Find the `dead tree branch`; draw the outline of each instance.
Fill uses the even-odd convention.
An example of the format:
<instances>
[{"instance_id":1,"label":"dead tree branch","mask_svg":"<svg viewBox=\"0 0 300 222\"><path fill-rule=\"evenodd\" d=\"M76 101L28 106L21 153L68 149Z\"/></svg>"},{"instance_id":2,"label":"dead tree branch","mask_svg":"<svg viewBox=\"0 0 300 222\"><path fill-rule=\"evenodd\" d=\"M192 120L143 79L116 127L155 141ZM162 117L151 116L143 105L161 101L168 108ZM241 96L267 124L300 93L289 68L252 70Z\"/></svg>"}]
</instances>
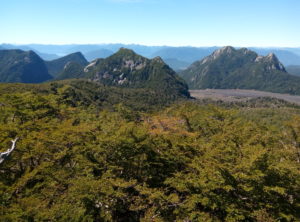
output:
<instances>
[{"instance_id":1,"label":"dead tree branch","mask_svg":"<svg viewBox=\"0 0 300 222\"><path fill-rule=\"evenodd\" d=\"M19 138L16 138L10 142L12 142L12 144L11 148L6 151L1 153L0 151L0 164L7 158L16 147L16 142L17 142Z\"/></svg>"}]
</instances>

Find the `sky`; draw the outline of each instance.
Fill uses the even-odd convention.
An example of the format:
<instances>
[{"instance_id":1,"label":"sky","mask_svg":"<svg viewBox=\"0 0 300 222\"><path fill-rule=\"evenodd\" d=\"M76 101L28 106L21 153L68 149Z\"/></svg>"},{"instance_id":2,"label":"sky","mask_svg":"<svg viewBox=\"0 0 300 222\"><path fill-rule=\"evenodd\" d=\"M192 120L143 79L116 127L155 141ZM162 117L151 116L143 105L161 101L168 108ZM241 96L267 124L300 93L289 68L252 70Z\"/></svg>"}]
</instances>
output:
<instances>
[{"instance_id":1,"label":"sky","mask_svg":"<svg viewBox=\"0 0 300 222\"><path fill-rule=\"evenodd\" d=\"M184 46L220 46L229 45L246 47L250 46L265 47L300 47L300 0L0 0L0 43L27 44L31 43L50 44L80 44L115 43L153 45Z\"/></svg>"}]
</instances>

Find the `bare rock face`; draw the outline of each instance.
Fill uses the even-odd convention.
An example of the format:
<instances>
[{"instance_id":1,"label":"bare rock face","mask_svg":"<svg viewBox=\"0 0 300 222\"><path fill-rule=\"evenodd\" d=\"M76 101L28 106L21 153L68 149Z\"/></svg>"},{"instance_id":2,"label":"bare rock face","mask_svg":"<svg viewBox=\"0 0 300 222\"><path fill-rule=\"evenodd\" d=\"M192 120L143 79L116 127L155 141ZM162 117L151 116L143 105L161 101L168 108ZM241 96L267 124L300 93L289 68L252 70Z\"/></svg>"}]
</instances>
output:
<instances>
[{"instance_id":1,"label":"bare rock face","mask_svg":"<svg viewBox=\"0 0 300 222\"><path fill-rule=\"evenodd\" d=\"M84 68L84 72L88 72L94 68L92 67L94 67L102 61L104 59L96 59L93 61Z\"/></svg>"},{"instance_id":2,"label":"bare rock face","mask_svg":"<svg viewBox=\"0 0 300 222\"><path fill-rule=\"evenodd\" d=\"M269 69L284 71L284 72L286 71L284 67L280 62L279 60L274 53L272 53L268 54L265 58L267 64L268 62L270 63L269 67L271 68Z\"/></svg>"},{"instance_id":3,"label":"bare rock face","mask_svg":"<svg viewBox=\"0 0 300 222\"><path fill-rule=\"evenodd\" d=\"M219 57L220 55L225 54L230 54L234 52L235 50L234 48L230 46L226 46L226 47L221 48L217 50L212 54L212 58L215 59Z\"/></svg>"}]
</instances>

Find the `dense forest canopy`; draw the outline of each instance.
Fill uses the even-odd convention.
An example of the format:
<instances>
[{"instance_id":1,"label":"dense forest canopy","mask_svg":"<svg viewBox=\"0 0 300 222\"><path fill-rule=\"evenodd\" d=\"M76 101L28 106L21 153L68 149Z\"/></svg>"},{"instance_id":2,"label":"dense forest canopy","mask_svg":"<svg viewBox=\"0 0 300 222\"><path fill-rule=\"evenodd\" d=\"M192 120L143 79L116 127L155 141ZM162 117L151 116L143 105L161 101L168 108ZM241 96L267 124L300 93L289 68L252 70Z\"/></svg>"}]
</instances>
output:
<instances>
[{"instance_id":1,"label":"dense forest canopy","mask_svg":"<svg viewBox=\"0 0 300 222\"><path fill-rule=\"evenodd\" d=\"M147 90L110 87L82 80L70 80L36 85L14 84L0 84L0 151L4 152L11 147L11 140L18 137L17 148L0 164L0 221L196 221L298 221L300 217L300 110L297 106L272 99L256 99L243 103L230 104L207 101L197 101Z\"/></svg>"}]
</instances>

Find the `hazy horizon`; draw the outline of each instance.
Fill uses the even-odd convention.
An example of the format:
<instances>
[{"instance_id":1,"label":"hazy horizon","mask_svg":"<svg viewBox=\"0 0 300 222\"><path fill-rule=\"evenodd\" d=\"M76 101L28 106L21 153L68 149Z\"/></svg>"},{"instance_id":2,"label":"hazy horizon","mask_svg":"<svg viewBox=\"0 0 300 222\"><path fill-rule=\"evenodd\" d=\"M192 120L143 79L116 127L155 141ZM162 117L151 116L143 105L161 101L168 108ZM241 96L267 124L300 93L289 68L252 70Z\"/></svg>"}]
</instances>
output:
<instances>
[{"instance_id":1,"label":"hazy horizon","mask_svg":"<svg viewBox=\"0 0 300 222\"><path fill-rule=\"evenodd\" d=\"M176 0L52 0L41 1L37 0L2 0L0 11L0 25L2 32L0 38L1 43L24 45L33 44L59 45L74 44L133 44L150 46L197 47L224 46L230 45L237 47L300 47L300 31L297 27L300 20L300 1L294 0L268 0L262 1L256 0L248 1L230 0L226 1L216 0L188 0L184 1Z\"/></svg>"},{"instance_id":2,"label":"hazy horizon","mask_svg":"<svg viewBox=\"0 0 300 222\"><path fill-rule=\"evenodd\" d=\"M200 46L192 45L168 45L164 44L160 45L152 45L133 43L123 43L119 42L115 43L56 43L20 43L0 42L0 45L13 45L18 46L35 45L54 46L66 46L70 45L71 46L90 45L100 45L98 46L105 45L129 45L127 46L134 45L138 46L155 47L175 47L173 48L179 47L177 48L184 47L203 48L220 47L233 46L231 47L240 48L244 47L251 48L283 48L281 49L288 48L300 48L300 44L299 46L261 46L251 45L247 46L239 45L198 45Z\"/></svg>"}]
</instances>

